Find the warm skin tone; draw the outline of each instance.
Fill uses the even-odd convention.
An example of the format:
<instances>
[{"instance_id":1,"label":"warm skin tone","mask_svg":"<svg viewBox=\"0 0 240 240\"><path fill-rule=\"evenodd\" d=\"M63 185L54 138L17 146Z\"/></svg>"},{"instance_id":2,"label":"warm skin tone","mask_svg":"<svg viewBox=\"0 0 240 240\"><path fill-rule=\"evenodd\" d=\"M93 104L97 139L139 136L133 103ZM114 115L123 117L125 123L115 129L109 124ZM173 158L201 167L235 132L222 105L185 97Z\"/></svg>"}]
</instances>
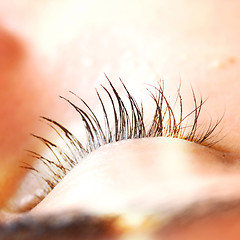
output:
<instances>
[{"instance_id":1,"label":"warm skin tone","mask_svg":"<svg viewBox=\"0 0 240 240\"><path fill-rule=\"evenodd\" d=\"M211 117L213 121L225 114L222 122L224 138L217 146L218 150L233 154L235 160L239 156L240 112L238 108L240 99L239 90L239 58L240 54L239 43L239 15L240 3L236 1L228 2L210 1L200 1L194 4L187 1L150 1L143 1L139 3L129 5L127 1L117 5L109 1L101 4L97 2L85 3L71 0L61 4L57 1L40 3L26 1L7 3L1 0L0 7L0 65L1 91L0 98L1 102L0 113L1 118L0 133L1 138L0 153L0 205L2 205L15 189L17 180L20 176L18 165L18 161L27 161L24 149L34 149L41 152L42 148L28 133L33 132L46 136L48 129L38 121L38 116L42 115L50 117L68 125L79 119L77 115L68 105L59 99L58 95L68 96L68 90L73 90L90 104L94 104L94 87L105 81L104 72L115 82L119 76L126 82L130 90L136 91L136 87L142 88L144 83L153 83L160 78L164 79L169 88L166 95L174 95L180 77L182 82L182 94L186 107L186 111L191 110L192 102L190 82L196 92L208 99L200 119L207 120ZM225 220L224 225L230 224L230 220ZM235 231L227 227L226 231Z\"/></svg>"}]
</instances>

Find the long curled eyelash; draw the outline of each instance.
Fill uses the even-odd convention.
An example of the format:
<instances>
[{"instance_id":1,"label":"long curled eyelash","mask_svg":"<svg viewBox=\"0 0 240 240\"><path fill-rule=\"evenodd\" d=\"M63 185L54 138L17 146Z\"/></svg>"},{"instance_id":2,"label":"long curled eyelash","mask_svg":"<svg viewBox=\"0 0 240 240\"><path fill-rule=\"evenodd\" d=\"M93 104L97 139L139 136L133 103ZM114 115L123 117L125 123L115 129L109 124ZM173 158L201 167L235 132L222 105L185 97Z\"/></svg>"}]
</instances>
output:
<instances>
[{"instance_id":1,"label":"long curled eyelash","mask_svg":"<svg viewBox=\"0 0 240 240\"><path fill-rule=\"evenodd\" d=\"M64 97L60 97L68 102L79 114L82 120L86 134L86 142L81 141L72 133L66 128L57 122L45 117L41 117L57 134L64 143L64 148L40 136L32 135L44 143L47 148L51 151L53 158L45 157L33 151L28 151L32 156L40 161L42 165L41 169L36 168L26 163L23 168L29 169L40 179L43 191L40 195L36 196L41 201L61 180L71 169L90 153L107 144L129 139L156 137L169 137L182 139L207 146L211 146L215 144L213 133L221 120L217 121L215 124L210 123L207 128L201 130L198 124L200 113L204 102L201 98L198 104L194 91L192 90L194 109L183 117L183 103L179 87L173 108L164 94L164 82L159 82L157 87L152 87L153 91L148 89L150 95L154 103L155 108L151 122L147 122L144 118L144 108L141 102L139 105L120 78L120 80L127 97L127 101L124 101L119 95L117 91L109 79L107 78L111 91L101 84L101 86L107 97L108 101L104 101L100 93L96 90L97 97L103 114L103 124L89 105L82 99L75 94L70 92L79 99L87 110L87 112ZM179 115L174 115L174 108L178 102ZM110 102L112 112L110 114L106 107L106 102ZM191 123L188 122L191 115ZM113 120L109 117L112 116Z\"/></svg>"}]
</instances>

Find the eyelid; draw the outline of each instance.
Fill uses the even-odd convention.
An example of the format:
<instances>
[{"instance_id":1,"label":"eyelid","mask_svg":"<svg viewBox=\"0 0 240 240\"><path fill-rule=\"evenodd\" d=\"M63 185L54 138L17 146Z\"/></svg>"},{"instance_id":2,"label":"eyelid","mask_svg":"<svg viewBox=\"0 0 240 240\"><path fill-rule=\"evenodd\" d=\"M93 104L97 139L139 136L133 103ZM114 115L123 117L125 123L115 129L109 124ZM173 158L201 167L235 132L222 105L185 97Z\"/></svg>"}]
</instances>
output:
<instances>
[{"instance_id":1,"label":"eyelid","mask_svg":"<svg viewBox=\"0 0 240 240\"><path fill-rule=\"evenodd\" d=\"M232 156L227 156L220 152L197 144L177 139L165 138L146 138L142 139L128 140L106 146L88 155L85 160L75 167L55 188L41 203L31 210L31 214L53 213L62 210L80 210L86 213L93 213L97 215L117 213L122 214L127 214L133 212L141 214L153 214L166 210L164 206L166 206L173 211L178 211L191 202L215 196L224 196L226 192L224 188L229 181L233 182L229 176L236 174L236 165L229 166L224 163ZM234 190L231 194L236 195ZM177 198L179 201L172 201ZM184 191L184 195L180 194ZM227 180L224 184L224 179ZM210 190L215 188L215 191Z\"/></svg>"},{"instance_id":2,"label":"eyelid","mask_svg":"<svg viewBox=\"0 0 240 240\"><path fill-rule=\"evenodd\" d=\"M219 122L213 124L209 124L206 128L199 132L198 124L198 120L203 103L202 99L198 105L194 91L193 96L194 107L193 111L183 117L182 100L179 88L175 104L179 100L179 114L178 119L173 110L173 109L164 94L164 87L160 81L158 87L153 87L153 92L149 91L155 106L153 113L153 120L148 127L143 118L143 108L134 98L129 92L123 82L122 83L124 89L127 95L128 107L126 107L126 101L122 100L118 93L107 77L112 92L103 86L103 90L112 108L110 112L106 109L101 95L97 92L99 103L102 108L105 124L101 124L98 118L85 101L78 97L88 111L84 111L79 107L67 99L63 98L79 113L86 131L86 144L84 144L69 131L59 123L48 118L42 117L56 133L59 139L62 139L65 148L60 147L54 143L42 137L33 135L44 143L47 148L52 152L52 157L46 157L32 151L30 153L41 162L45 169L41 171L34 167L27 165L22 167L29 169L38 176L38 179L41 180L44 191L43 197L49 193L61 180L68 172L90 153L107 144L122 141L128 139L155 137L164 137L179 138L198 143L208 145L214 144L213 140L208 141ZM192 125L187 121L190 115L194 115ZM113 128L110 124L110 113L113 117Z\"/></svg>"}]
</instances>

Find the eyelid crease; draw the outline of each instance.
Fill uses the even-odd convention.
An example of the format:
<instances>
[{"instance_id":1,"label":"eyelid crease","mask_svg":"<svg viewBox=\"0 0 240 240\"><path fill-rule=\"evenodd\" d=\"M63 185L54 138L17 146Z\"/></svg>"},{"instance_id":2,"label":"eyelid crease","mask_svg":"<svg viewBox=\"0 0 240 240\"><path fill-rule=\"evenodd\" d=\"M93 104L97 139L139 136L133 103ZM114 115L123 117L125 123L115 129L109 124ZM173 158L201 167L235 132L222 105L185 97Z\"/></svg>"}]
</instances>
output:
<instances>
[{"instance_id":1,"label":"eyelid crease","mask_svg":"<svg viewBox=\"0 0 240 240\"><path fill-rule=\"evenodd\" d=\"M147 125L144 119L144 110L142 102L140 106L131 94L121 79L119 79L127 95L128 103L130 110L127 107L127 102L122 99L108 77L106 76L108 82L113 93L110 92L107 88L102 85L101 86L109 101L112 112L113 122L111 125L109 109L105 108L106 99L104 102L98 90L96 90L97 96L102 109L104 124L101 124L100 120L88 104L82 99L72 92L71 93L81 101L88 111L83 110L68 99L61 97L73 107L79 114L82 120L86 134L86 144L83 143L66 128L57 122L47 117L41 117L57 134L64 143L65 149L42 137L33 134L33 136L41 141L53 154L53 160L43 156L33 151L28 152L41 163L45 170L37 170L39 169L25 164L21 167L29 170L41 180L44 192L42 198L46 196L61 180L79 161L98 148L107 144L129 139L155 137L167 137L178 138L211 147L217 142L213 133L222 119L213 124L210 122L208 127L201 131L198 125L198 121L202 107L205 101L201 99L198 105L196 96L192 88L194 109L185 116L183 116L183 104L179 86L174 106L173 108L164 93L164 82L159 81L157 87L152 86L154 91L147 89L152 99L155 106L152 122ZM178 101L180 112L178 118L175 114L173 109ZM193 115L193 119L191 124L188 123L189 118Z\"/></svg>"}]
</instances>

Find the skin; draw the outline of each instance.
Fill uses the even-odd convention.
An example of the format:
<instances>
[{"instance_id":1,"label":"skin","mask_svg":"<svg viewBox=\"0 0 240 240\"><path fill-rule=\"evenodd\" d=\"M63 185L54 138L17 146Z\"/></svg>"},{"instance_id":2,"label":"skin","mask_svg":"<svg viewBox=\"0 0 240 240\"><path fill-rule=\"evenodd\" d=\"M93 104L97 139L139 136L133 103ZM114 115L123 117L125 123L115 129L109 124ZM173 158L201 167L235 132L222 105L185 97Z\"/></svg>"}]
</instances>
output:
<instances>
[{"instance_id":1,"label":"skin","mask_svg":"<svg viewBox=\"0 0 240 240\"><path fill-rule=\"evenodd\" d=\"M19 161L31 161L26 155L25 149L32 149L41 153L44 147L28 134L32 132L50 137L49 129L37 120L40 114L55 119L68 126L79 120L78 115L64 102L57 97L61 95L71 97L67 90L72 90L92 105L97 99L93 97L94 88L105 82L104 72L115 83L119 76L125 81L129 89L137 94L144 87L143 83L153 84L162 77L167 85L166 95L174 95L181 79L181 89L186 113L192 109L192 97L190 85L204 98L208 98L201 116L202 123L216 120L224 116L220 126L222 139L216 146L216 150L231 156L231 161L237 165L239 157L240 112L238 108L240 100L239 89L239 64L240 50L239 46L240 26L239 15L240 3L236 1L200 1L193 3L186 1L145 1L129 4L127 0L117 4L107 1L101 4L97 1L64 1L38 2L26 0L9 2L0 1L0 76L1 80L0 133L1 140L0 151L0 206L3 207L19 185L24 172L19 170ZM217 219L211 219L194 228L176 229L172 238L197 239L199 229L206 229L204 239L213 235L207 228ZM239 235L232 223L240 223L236 215L231 218L221 217L221 224L227 227L223 234L232 234L237 240ZM197 173L190 169L187 174L193 175ZM205 173L207 166L198 176ZM236 168L233 173L237 180ZM184 155L190 150L183 150ZM215 238L220 239L215 231Z\"/></svg>"}]
</instances>

